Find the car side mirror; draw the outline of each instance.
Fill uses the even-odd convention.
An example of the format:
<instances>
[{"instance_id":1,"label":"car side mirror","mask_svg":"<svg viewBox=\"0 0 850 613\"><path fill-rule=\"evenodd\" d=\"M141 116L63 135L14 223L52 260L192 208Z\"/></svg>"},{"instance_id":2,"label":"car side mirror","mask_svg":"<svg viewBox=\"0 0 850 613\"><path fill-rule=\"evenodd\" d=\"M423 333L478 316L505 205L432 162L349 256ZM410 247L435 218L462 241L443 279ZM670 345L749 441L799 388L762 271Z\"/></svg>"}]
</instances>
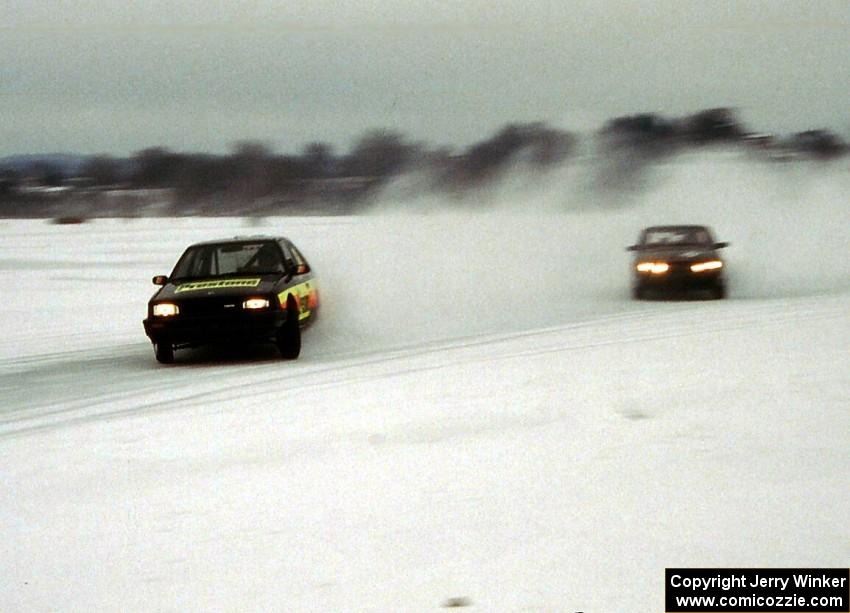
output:
<instances>
[{"instance_id":1,"label":"car side mirror","mask_svg":"<svg viewBox=\"0 0 850 613\"><path fill-rule=\"evenodd\" d=\"M714 248L717 249L724 248L729 246L729 242L717 242L714 244Z\"/></svg>"},{"instance_id":2,"label":"car side mirror","mask_svg":"<svg viewBox=\"0 0 850 613\"><path fill-rule=\"evenodd\" d=\"M152 282L154 285L163 286L168 282L168 277L165 275L157 275L152 278Z\"/></svg>"},{"instance_id":3,"label":"car side mirror","mask_svg":"<svg viewBox=\"0 0 850 613\"><path fill-rule=\"evenodd\" d=\"M295 270L295 274L299 275L301 274L305 274L311 271L308 265L303 263L296 266Z\"/></svg>"}]
</instances>

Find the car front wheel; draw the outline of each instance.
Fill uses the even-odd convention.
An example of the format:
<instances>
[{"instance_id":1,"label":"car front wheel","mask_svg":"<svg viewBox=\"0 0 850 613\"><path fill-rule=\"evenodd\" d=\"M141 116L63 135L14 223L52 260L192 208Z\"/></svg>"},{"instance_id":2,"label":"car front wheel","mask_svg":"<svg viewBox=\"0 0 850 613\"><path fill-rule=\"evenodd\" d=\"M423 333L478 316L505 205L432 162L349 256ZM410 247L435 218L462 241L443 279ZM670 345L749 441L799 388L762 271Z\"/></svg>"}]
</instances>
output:
<instances>
[{"instance_id":1,"label":"car front wheel","mask_svg":"<svg viewBox=\"0 0 850 613\"><path fill-rule=\"evenodd\" d=\"M283 358L289 360L293 360L299 358L301 347L301 336L299 318L299 311L294 299L290 296L287 302L287 316L285 322L278 332L276 342L278 348Z\"/></svg>"},{"instance_id":2,"label":"car front wheel","mask_svg":"<svg viewBox=\"0 0 850 613\"><path fill-rule=\"evenodd\" d=\"M164 364L172 364L174 361L174 350L173 346L170 342L158 341L154 343L155 358L158 362Z\"/></svg>"}]
</instances>

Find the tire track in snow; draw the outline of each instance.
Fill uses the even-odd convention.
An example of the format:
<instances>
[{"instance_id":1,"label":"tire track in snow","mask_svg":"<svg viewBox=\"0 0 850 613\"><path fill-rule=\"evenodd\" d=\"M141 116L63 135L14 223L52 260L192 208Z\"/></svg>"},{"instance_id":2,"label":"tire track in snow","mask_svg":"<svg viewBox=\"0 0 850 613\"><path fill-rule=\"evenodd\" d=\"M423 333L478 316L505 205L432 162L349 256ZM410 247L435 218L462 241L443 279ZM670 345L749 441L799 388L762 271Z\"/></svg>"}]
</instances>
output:
<instances>
[{"instance_id":1,"label":"tire track in snow","mask_svg":"<svg viewBox=\"0 0 850 613\"><path fill-rule=\"evenodd\" d=\"M293 391L338 387L420 372L434 371L477 362L483 363L553 353L585 350L611 345L665 341L755 327L762 328L815 319L847 319L848 296L748 302L664 303L662 312L643 303L637 311L607 315L564 325L516 332L485 334L358 352L305 354L305 360L285 367L277 360L236 370L229 364L180 365L168 368L131 368L107 386L70 402L65 400L0 412L0 436L6 437L103 420L188 410L203 410L238 400L267 398ZM141 355L121 356L123 348L103 352L99 358L76 361L77 352L70 352L70 362L100 378L110 373L120 376L120 368L126 369ZM40 368L48 378L56 363ZM27 380L27 371L5 375ZM131 405L116 409L115 405Z\"/></svg>"}]
</instances>

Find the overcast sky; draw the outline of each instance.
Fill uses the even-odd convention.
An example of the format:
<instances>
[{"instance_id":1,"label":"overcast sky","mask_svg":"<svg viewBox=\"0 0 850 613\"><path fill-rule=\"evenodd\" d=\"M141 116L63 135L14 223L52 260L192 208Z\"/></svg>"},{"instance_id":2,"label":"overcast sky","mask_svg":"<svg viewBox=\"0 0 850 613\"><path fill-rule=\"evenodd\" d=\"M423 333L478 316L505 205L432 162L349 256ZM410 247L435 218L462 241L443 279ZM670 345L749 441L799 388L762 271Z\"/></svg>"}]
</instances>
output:
<instances>
[{"instance_id":1,"label":"overcast sky","mask_svg":"<svg viewBox=\"0 0 850 613\"><path fill-rule=\"evenodd\" d=\"M0 11L0 154L62 152L127 154L158 144L179 151L227 152L236 140L260 139L281 152L298 152L308 141L325 140L343 151L368 128L389 127L434 144L462 145L483 138L508 121L542 120L567 129L591 129L613 116L649 111L675 116L717 106L733 106L752 129L785 133L824 126L850 138L850 1L672 0L243 0L1 0Z\"/></svg>"}]
</instances>

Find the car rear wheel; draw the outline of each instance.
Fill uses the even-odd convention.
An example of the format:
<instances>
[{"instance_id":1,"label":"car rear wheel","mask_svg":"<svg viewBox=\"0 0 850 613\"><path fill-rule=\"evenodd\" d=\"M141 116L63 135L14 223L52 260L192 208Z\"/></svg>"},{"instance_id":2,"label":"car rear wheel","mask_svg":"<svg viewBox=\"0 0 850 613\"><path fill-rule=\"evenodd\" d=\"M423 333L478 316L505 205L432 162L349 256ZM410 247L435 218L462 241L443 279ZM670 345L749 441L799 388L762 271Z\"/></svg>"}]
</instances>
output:
<instances>
[{"instance_id":1,"label":"car rear wheel","mask_svg":"<svg viewBox=\"0 0 850 613\"><path fill-rule=\"evenodd\" d=\"M287 316L284 324L277 333L276 343L282 357L288 360L293 360L299 358L301 347L301 336L299 320L299 311L294 299L290 296L287 302Z\"/></svg>"},{"instance_id":2,"label":"car rear wheel","mask_svg":"<svg viewBox=\"0 0 850 613\"><path fill-rule=\"evenodd\" d=\"M165 364L172 364L174 361L174 350L173 345L169 342L158 341L154 343L154 348L156 360L160 363Z\"/></svg>"}]
</instances>

